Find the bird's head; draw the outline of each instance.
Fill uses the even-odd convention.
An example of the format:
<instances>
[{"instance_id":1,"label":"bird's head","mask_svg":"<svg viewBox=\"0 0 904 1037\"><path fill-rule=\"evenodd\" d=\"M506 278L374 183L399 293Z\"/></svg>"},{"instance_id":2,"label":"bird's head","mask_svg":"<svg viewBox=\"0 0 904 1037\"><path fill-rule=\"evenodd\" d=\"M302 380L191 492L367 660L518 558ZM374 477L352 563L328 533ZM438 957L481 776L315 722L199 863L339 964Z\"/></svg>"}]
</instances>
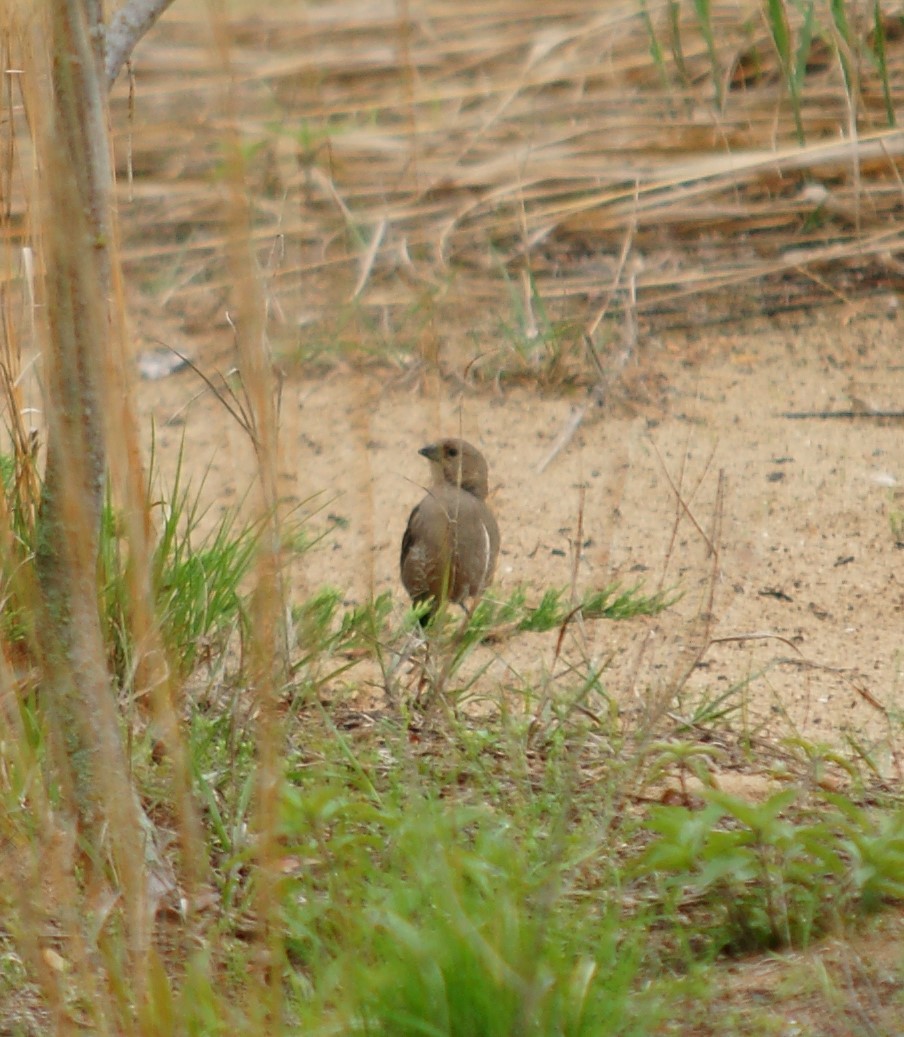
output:
<instances>
[{"instance_id":1,"label":"bird's head","mask_svg":"<svg viewBox=\"0 0 904 1037\"><path fill-rule=\"evenodd\" d=\"M483 455L470 443L458 438L447 438L425 446L418 452L430 461L435 485L447 483L459 487L481 499L485 499L488 492L488 468Z\"/></svg>"}]
</instances>

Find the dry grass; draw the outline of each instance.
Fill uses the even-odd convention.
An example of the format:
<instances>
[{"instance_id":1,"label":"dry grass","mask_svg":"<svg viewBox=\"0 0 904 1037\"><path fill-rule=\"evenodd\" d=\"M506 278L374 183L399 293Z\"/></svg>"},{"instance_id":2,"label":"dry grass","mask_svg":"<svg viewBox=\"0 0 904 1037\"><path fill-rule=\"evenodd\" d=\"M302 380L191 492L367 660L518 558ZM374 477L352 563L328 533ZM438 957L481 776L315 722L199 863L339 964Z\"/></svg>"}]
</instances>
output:
<instances>
[{"instance_id":1,"label":"dry grass","mask_svg":"<svg viewBox=\"0 0 904 1037\"><path fill-rule=\"evenodd\" d=\"M764 2L714 5L712 54L692 3L572 0L553 6L503 0L493 3L332 3L239 16L227 27L178 4L137 51L133 84L119 83L112 102L127 279L192 331L221 321L231 298L222 213L226 188L224 134L239 119L258 260L268 295L270 334L282 353L343 337L341 314L353 309L382 328L386 341L407 341L410 314L445 302L477 312L516 296L532 293L570 323L594 331L608 318L633 345L645 333L888 293L900 282L903 137L889 122L886 88L893 97L904 75L903 25L890 4L882 24L885 70L876 65L877 35L866 11L851 12L848 41L820 5L798 92L803 142ZM3 143L7 241L14 245L26 235L28 147L23 131ZM17 264L8 258L0 277L14 278Z\"/></svg>"},{"instance_id":2,"label":"dry grass","mask_svg":"<svg viewBox=\"0 0 904 1037\"><path fill-rule=\"evenodd\" d=\"M902 136L888 124L881 75L863 53L851 57L830 22L812 45L800 97L806 143L798 144L793 109L763 4L718 3L713 12L715 51L711 57L692 4L647 3L599 3L583 0L550 4L502 3L333 3L244 18L213 34L206 18L181 18L178 4L136 54L133 116L124 84L116 90L114 108L127 274L193 326L211 321L230 300L221 218L225 129L237 115L247 156L259 260L270 295L271 331L287 347L319 327L329 333L331 312L354 299L398 329L405 311L441 296L452 275L474 307L497 300L504 291L502 275L529 272L535 293L590 329L602 315L629 316L639 333L886 292L899 281ZM904 76L900 19L889 14L884 23L888 81L893 92ZM845 55L859 77L851 88L845 83ZM853 26L870 47L870 24Z\"/></svg>"}]
</instances>

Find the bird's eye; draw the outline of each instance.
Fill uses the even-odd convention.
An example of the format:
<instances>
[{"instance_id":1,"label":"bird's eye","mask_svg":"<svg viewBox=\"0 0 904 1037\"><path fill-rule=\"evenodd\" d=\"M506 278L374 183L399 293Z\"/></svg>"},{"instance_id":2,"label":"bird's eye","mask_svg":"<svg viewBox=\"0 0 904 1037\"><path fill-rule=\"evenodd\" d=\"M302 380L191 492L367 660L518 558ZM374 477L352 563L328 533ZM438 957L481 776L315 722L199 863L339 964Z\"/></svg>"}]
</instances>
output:
<instances>
[{"instance_id":1,"label":"bird's eye","mask_svg":"<svg viewBox=\"0 0 904 1037\"><path fill-rule=\"evenodd\" d=\"M458 454L458 449L453 446L448 447L446 452L448 457L455 458Z\"/></svg>"}]
</instances>

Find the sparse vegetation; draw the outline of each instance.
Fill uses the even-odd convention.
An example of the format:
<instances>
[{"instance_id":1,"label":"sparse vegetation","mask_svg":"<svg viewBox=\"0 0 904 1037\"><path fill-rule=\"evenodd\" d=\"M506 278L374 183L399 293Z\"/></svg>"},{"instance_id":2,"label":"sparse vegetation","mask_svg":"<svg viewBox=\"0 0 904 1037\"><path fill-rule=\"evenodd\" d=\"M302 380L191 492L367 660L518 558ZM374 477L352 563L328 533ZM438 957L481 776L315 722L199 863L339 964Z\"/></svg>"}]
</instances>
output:
<instances>
[{"instance_id":1,"label":"sparse vegetation","mask_svg":"<svg viewBox=\"0 0 904 1037\"><path fill-rule=\"evenodd\" d=\"M315 513L279 496L277 426L283 414L267 347L308 374L378 367L410 386L429 376L481 394L507 383L562 394L593 386L598 404L641 348L641 331L820 301L832 293L884 290L885 263L901 244L893 216L901 205L893 96L904 69L900 15L882 6L762 1L751 15L701 0L638 0L636 8L587 2L525 14L524 4L428 5L417 19L322 4L316 20L282 9L230 25L222 13L165 21L136 66L135 139L126 150L125 95L112 101L122 184L132 177L120 259L166 329L228 319L240 374L207 382L252 459L247 497L217 511L202 484L146 472L129 436L137 423L128 393L107 397L110 469L99 534L97 598L102 638L91 657L109 713L88 753L122 753L127 783L106 788L89 831L79 818L39 631L43 607L35 570L44 430L32 434L25 397L30 357L49 343L30 265L48 218L34 196L29 162L49 177L30 119L43 60L27 44L35 27L18 7L0 11L0 51L11 69L0 106L0 231L0 346L7 435L0 461L5 521L0 544L0 1031L12 1033L281 1033L530 1037L770 1031L770 1008L727 1000L725 960L792 948L820 956L820 939L854 940L884 925L899 931L904 891L904 806L888 776L898 758L900 715L887 711L888 739L829 748L798 737L764 745L743 701L752 674L691 691L688 679L712 647L722 499L709 529L692 515L710 573L701 591L666 571L681 547L674 536L661 576L607 583L581 575L583 513L577 518L570 587L510 584L466 615L452 608L421 638L415 616L385 592L354 598L342 586L290 591L284 574L318 539L338 536L349 522L333 513L320 533L304 525ZM680 641L666 645L658 684L613 684L612 656L582 634L595 624L646 629L695 592L702 598ZM865 1033L899 1033L902 969L877 963L858 974L879 1005L856 1006ZM491 357L451 323L449 298L465 295L502 335ZM505 652L512 640L543 644L543 666L521 670ZM140 879L126 890L116 840L126 842ZM825 954L825 1002L845 982ZM746 795L720 787L726 774L760 782ZM701 510L677 480L676 512ZM185 116L186 77L200 115ZM444 351L445 326L466 358ZM117 802L137 823L117 829ZM71 240L70 263L91 243ZM900 508L886 517L900 541Z\"/></svg>"}]
</instances>

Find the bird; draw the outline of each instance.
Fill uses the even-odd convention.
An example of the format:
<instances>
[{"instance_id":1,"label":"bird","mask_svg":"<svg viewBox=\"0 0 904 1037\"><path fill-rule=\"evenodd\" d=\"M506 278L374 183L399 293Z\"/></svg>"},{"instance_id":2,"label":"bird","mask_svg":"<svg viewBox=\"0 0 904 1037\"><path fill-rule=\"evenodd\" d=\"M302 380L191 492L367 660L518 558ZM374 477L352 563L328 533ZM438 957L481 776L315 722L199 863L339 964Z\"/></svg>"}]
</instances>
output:
<instances>
[{"instance_id":1,"label":"bird","mask_svg":"<svg viewBox=\"0 0 904 1037\"><path fill-rule=\"evenodd\" d=\"M499 527L486 501L488 493L488 465L481 452L462 438L445 438L424 446L418 452L431 463L432 484L419 504L412 510L403 536L400 561L401 579L414 604L430 602L430 606L419 618L425 628L446 602L462 604L481 595L493 576L500 545Z\"/></svg>"}]
</instances>

